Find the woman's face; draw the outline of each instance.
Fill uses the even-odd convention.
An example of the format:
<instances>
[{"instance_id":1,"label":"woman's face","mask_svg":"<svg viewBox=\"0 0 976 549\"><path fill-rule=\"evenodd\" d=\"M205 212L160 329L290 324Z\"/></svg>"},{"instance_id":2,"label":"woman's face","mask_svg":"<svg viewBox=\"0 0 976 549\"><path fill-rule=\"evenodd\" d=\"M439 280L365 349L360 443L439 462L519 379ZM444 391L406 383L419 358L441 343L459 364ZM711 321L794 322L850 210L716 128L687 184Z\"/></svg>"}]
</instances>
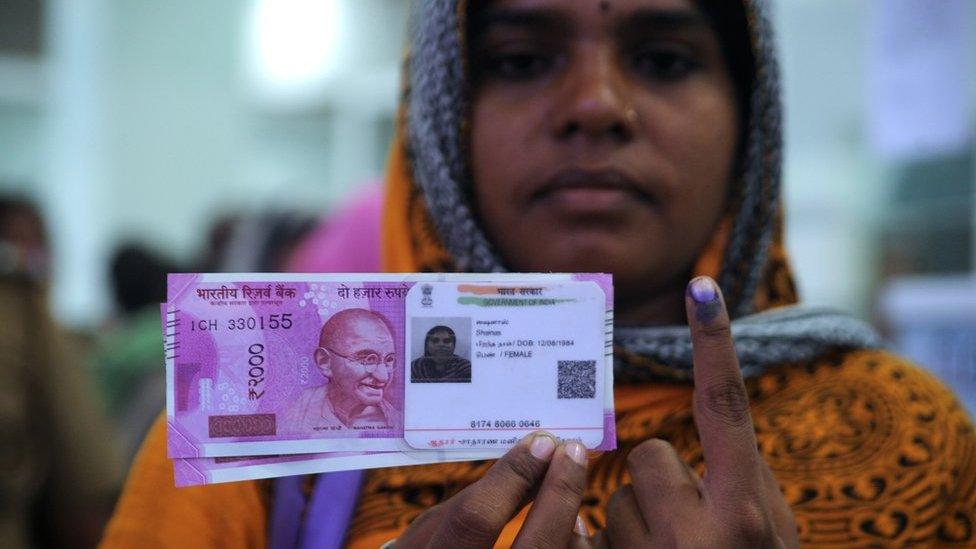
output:
<instances>
[{"instance_id":1,"label":"woman's face","mask_svg":"<svg viewBox=\"0 0 976 549\"><path fill-rule=\"evenodd\" d=\"M511 269L523 271L613 272L621 302L682 287L695 259L712 234L724 210L736 150L739 123L733 87L717 37L690 0L499 0L488 2L471 15L471 69L473 90L471 148L475 202L483 226Z\"/></svg>"},{"instance_id":2,"label":"woman's face","mask_svg":"<svg viewBox=\"0 0 976 549\"><path fill-rule=\"evenodd\" d=\"M426 340L426 350L425 354L428 356L441 357L448 357L454 355L455 343L455 336L452 332L445 330L436 330L428 333Z\"/></svg>"}]
</instances>

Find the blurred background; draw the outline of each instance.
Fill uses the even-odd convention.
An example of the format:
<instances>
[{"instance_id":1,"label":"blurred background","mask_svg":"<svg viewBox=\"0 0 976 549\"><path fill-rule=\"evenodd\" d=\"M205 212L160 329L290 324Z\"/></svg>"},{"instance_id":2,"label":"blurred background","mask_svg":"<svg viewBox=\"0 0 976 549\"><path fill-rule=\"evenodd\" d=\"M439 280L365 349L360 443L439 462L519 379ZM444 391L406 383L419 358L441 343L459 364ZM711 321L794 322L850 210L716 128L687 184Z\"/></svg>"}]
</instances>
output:
<instances>
[{"instance_id":1,"label":"blurred background","mask_svg":"<svg viewBox=\"0 0 976 549\"><path fill-rule=\"evenodd\" d=\"M366 270L376 258L334 266L287 259L306 242L321 237L335 211L359 220L375 219L376 180L381 175L393 127L408 1L393 0L0 0L0 271L21 273L39 289L32 313L51 320L94 389L93 408L108 410L122 460L129 460L140 437L162 404L158 302L164 298L161 273L184 270ZM803 297L808 303L841 307L880 326L895 348L937 372L976 411L976 52L976 1L948 0L781 0L772 2L780 49L786 112L785 194L788 242Z\"/></svg>"}]
</instances>

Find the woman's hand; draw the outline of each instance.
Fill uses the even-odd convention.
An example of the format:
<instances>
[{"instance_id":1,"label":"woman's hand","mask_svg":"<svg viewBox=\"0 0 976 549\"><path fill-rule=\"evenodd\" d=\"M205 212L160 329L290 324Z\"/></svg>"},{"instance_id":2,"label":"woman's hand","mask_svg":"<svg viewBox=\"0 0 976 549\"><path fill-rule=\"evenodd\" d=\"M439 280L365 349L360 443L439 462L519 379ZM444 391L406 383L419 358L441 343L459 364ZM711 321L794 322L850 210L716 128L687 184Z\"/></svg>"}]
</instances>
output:
<instances>
[{"instance_id":1,"label":"woman's hand","mask_svg":"<svg viewBox=\"0 0 976 549\"><path fill-rule=\"evenodd\" d=\"M586 483L586 450L581 444L574 442L558 445L553 437L546 433L534 433L521 441L491 467L483 477L449 499L421 514L395 542L393 547L420 547L483 548L492 546L506 524L531 498L535 500L515 541L514 547L588 547L589 539L579 533L578 514Z\"/></svg>"},{"instance_id":2,"label":"woman's hand","mask_svg":"<svg viewBox=\"0 0 976 549\"><path fill-rule=\"evenodd\" d=\"M632 484L618 489L608 504L606 536L612 547L796 547L798 543L794 519L767 464L759 454L747 396L731 336L729 318L720 292L712 279L703 277L693 280L688 286L686 305L694 350L694 413L707 469L705 477L701 478L682 461L673 447L665 441L654 439L637 446L627 458Z\"/></svg>"}]
</instances>

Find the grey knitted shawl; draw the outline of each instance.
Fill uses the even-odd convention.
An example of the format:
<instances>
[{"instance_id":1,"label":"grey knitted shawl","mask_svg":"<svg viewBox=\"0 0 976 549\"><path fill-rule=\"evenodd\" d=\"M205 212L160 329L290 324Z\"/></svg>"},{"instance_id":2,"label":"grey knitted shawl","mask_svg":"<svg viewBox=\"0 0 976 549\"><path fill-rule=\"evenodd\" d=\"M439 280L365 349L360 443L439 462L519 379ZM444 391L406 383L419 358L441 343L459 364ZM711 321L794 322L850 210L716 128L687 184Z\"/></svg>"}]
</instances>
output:
<instances>
[{"instance_id":1,"label":"grey knitted shawl","mask_svg":"<svg viewBox=\"0 0 976 549\"><path fill-rule=\"evenodd\" d=\"M778 71L765 0L745 0L756 70L750 94L750 111L737 190L740 196L719 280L733 319L732 332L745 376L759 375L767 366L810 360L833 348L878 347L880 339L870 326L838 312L792 306L753 315L753 299L767 259L779 197L781 153L781 113ZM459 34L458 0L420 0L415 7L409 65L409 102L407 114L407 141L412 162L414 180L425 200L436 232L460 269L475 272L501 272L506 268L479 226L465 195L466 159L463 152L462 120L467 107L462 38ZM665 366L668 378L689 379L691 370L691 343L687 326L616 328L615 345ZM628 366L617 361L618 374Z\"/></svg>"}]
</instances>

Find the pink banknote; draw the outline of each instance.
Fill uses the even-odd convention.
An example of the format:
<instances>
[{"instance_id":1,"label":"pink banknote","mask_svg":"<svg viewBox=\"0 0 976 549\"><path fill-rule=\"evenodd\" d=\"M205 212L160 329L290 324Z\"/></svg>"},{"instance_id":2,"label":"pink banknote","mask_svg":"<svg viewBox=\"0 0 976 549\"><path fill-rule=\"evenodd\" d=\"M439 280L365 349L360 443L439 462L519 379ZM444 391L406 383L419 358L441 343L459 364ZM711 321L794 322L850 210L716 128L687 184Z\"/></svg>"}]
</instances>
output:
<instances>
[{"instance_id":1,"label":"pink banknote","mask_svg":"<svg viewBox=\"0 0 976 549\"><path fill-rule=\"evenodd\" d=\"M482 382L475 374L480 355L472 346L474 329L470 321L461 328L446 326L453 316L428 330L423 344L413 346L418 357L407 356L411 320L406 306L408 293L436 319L438 305L427 307L428 294L410 290L425 281L503 284L504 299L480 300L479 309L500 303L547 304L531 294L511 297L513 284L533 282L538 287L559 282L588 281L596 283L606 296L600 336L607 349L596 370L602 393L585 395L599 403L601 438L592 448L606 450L616 447L612 391L612 286L609 275L518 275L444 275L174 274L169 277L168 301L163 307L167 370L168 451L176 466L178 483L185 485L287 474L289 470L314 472L491 457L499 451L473 447L455 454L409 447L404 438L405 384L414 382L444 390ZM504 435L519 436L539 425L525 421L504 428ZM218 472L239 467L239 476ZM468 349L454 348L467 341Z\"/></svg>"},{"instance_id":2,"label":"pink banknote","mask_svg":"<svg viewBox=\"0 0 976 549\"><path fill-rule=\"evenodd\" d=\"M301 454L274 456L257 456L202 458L178 458L173 460L175 484L180 487L253 480L286 476L316 474L329 472L464 461L493 459L501 456L505 450L486 450L471 452L416 450L404 452L335 452L315 454Z\"/></svg>"}]
</instances>

